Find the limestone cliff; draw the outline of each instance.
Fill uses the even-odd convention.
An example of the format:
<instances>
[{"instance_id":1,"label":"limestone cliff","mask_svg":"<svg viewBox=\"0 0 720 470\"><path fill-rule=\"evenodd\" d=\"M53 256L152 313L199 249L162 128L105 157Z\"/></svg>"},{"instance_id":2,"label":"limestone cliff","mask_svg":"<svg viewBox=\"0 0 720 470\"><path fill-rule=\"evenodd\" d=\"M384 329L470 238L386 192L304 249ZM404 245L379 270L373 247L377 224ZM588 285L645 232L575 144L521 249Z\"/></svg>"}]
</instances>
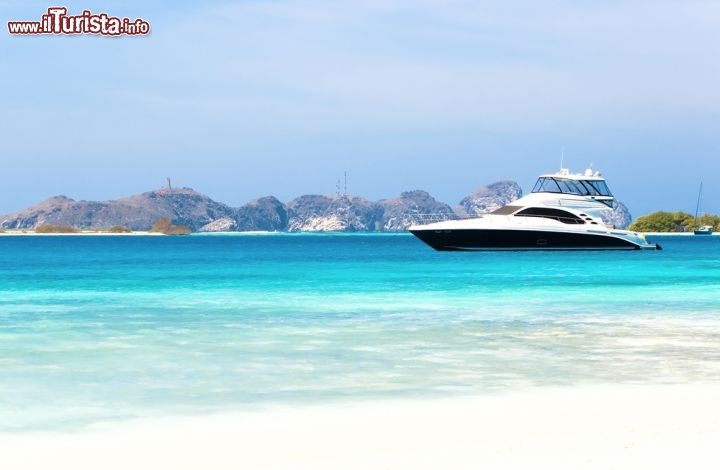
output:
<instances>
[{"instance_id":1,"label":"limestone cliff","mask_svg":"<svg viewBox=\"0 0 720 470\"><path fill-rule=\"evenodd\" d=\"M477 189L472 193L460 201L455 208L455 212L461 216L475 216L491 212L512 202L522 197L522 190L516 182L508 181L501 181Z\"/></svg>"},{"instance_id":2,"label":"limestone cliff","mask_svg":"<svg viewBox=\"0 0 720 470\"><path fill-rule=\"evenodd\" d=\"M428 222L432 220L438 220L456 218L455 214L447 204L438 201L425 191L419 190L415 190L402 193L399 198L381 200L379 203L383 210L383 216L381 222L382 231L402 231L412 224Z\"/></svg>"},{"instance_id":3,"label":"limestone cliff","mask_svg":"<svg viewBox=\"0 0 720 470\"><path fill-rule=\"evenodd\" d=\"M291 232L301 231L318 232L345 231L349 232L372 231L379 229L382 215L382 208L379 204L360 197L340 195L333 196L305 195L297 198L287 204L288 212L288 219L287 230Z\"/></svg>"},{"instance_id":4,"label":"limestone cliff","mask_svg":"<svg viewBox=\"0 0 720 470\"><path fill-rule=\"evenodd\" d=\"M608 209L603 211L602 218L604 223L611 225L619 229L624 229L628 227L632 221L632 217L627 207L621 202L616 200L613 209Z\"/></svg>"},{"instance_id":5,"label":"limestone cliff","mask_svg":"<svg viewBox=\"0 0 720 470\"><path fill-rule=\"evenodd\" d=\"M288 223L288 215L286 206L276 198L272 196L268 196L251 201L245 205L237 209L235 214L236 228L232 231L282 231L286 230Z\"/></svg>"},{"instance_id":6,"label":"limestone cliff","mask_svg":"<svg viewBox=\"0 0 720 470\"><path fill-rule=\"evenodd\" d=\"M78 201L62 196L53 197L27 209L0 218L0 226L7 229L33 229L41 224L68 225L83 229L104 229L114 226L124 226L132 230L149 230L155 221L162 218L168 218L175 224L188 226L194 231L215 220L225 217L234 218L235 210L227 205L214 201L208 197L189 188L178 188L171 191L165 190L151 191L117 200L99 202L82 200Z\"/></svg>"}]
</instances>

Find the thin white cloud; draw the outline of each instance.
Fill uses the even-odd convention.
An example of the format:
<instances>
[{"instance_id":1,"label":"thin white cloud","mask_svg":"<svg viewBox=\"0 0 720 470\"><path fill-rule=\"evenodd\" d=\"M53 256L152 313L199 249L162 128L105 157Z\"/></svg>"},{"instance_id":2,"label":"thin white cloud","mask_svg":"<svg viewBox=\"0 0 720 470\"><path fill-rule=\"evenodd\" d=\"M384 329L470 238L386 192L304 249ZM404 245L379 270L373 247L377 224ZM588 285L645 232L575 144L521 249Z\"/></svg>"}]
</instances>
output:
<instances>
[{"instance_id":1,"label":"thin white cloud","mask_svg":"<svg viewBox=\"0 0 720 470\"><path fill-rule=\"evenodd\" d=\"M544 171L564 144L576 162L599 164L603 171L620 173L612 185L621 195L623 184L643 200L657 180L680 186L675 163L681 154L691 176L717 171L717 139L720 123L719 1L555 1L409 0L401 1L283 0L161 5L134 0L121 6L130 15L146 15L154 31L145 38L4 37L0 68L14 72L4 76L3 109L0 113L0 152L4 168L22 172L5 180L23 192L29 177L39 187L50 185L63 192L71 179L81 188L92 176L125 194L127 181L115 182L119 170L135 178L185 174L196 185L219 186L222 172L227 193L244 200L282 187L288 197L315 189L328 180L331 191L338 174L347 168L360 185L363 178L370 197L396 194L397 190L423 186L435 194L445 181L446 200L456 200L467 189L496 177L531 178L541 158ZM421 169L418 160L443 158L450 162L443 168ZM39 17L44 7L23 5L21 19ZM664 158L669 172L655 162ZM54 168L40 175L36 168ZM401 173L407 182L394 180Z\"/></svg>"},{"instance_id":2,"label":"thin white cloud","mask_svg":"<svg viewBox=\"0 0 720 470\"><path fill-rule=\"evenodd\" d=\"M158 32L147 52L134 60L152 78L186 85L180 93L214 90L214 97L232 105L235 116L246 111L257 125L299 126L303 128L438 127L462 124L490 128L561 126L590 126L612 122L628 126L640 119L662 126L663 112L690 115L719 107L720 97L715 91L720 72L718 60L710 60L717 47L712 40L720 8L709 2L612 2L601 5L564 2L557 8L542 7L535 2L381 2L276 1L235 3L197 11Z\"/></svg>"},{"instance_id":3,"label":"thin white cloud","mask_svg":"<svg viewBox=\"0 0 720 470\"><path fill-rule=\"evenodd\" d=\"M284 131L305 132L474 128L495 131L570 131L605 127L669 129L684 125L718 126L720 66L716 25L720 23L720 3L702 1L562 2L445 0L381 1L278 0L237 2L173 11L157 11L152 37L92 43L94 53L90 74L81 68L57 78L69 82L81 96L72 103L89 111L100 102L112 108L121 126L137 127L139 122L165 122L172 127L235 124L241 129L272 132ZM65 43L80 50L79 41ZM133 116L125 125L122 116Z\"/></svg>"}]
</instances>

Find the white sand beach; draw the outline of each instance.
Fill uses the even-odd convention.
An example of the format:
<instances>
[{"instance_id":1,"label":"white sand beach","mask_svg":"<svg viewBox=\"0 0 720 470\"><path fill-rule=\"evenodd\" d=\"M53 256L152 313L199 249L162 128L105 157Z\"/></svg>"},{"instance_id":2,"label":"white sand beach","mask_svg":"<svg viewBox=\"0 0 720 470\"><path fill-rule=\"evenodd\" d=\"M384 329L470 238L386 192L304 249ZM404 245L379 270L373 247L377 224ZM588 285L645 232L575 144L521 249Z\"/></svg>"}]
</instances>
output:
<instances>
[{"instance_id":1,"label":"white sand beach","mask_svg":"<svg viewBox=\"0 0 720 470\"><path fill-rule=\"evenodd\" d=\"M266 410L205 416L140 421L100 426L72 434L24 433L0 435L0 469L31 469L399 469L715 469L720 468L720 385L608 386L553 388L461 398L406 400L272 408Z\"/></svg>"},{"instance_id":2,"label":"white sand beach","mask_svg":"<svg viewBox=\"0 0 720 470\"><path fill-rule=\"evenodd\" d=\"M147 235L156 236L161 236L165 234L155 232L141 231L121 232L117 233L105 231L84 231L65 233L39 233L34 231L24 230L4 230L0 232L0 236L20 236L18 235L27 236L149 236Z\"/></svg>"}]
</instances>

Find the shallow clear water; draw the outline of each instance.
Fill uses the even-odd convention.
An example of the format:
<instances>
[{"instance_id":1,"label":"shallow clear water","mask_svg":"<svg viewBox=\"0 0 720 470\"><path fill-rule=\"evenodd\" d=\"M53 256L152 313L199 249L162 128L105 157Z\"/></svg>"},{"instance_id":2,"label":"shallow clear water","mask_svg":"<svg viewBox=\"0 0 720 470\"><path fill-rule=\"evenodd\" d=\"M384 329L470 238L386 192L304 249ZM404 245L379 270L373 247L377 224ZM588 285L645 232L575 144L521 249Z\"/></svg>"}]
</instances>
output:
<instances>
[{"instance_id":1,"label":"shallow clear water","mask_svg":"<svg viewBox=\"0 0 720 470\"><path fill-rule=\"evenodd\" d=\"M654 237L666 249L658 252L560 252L437 253L409 235L270 234L266 235L195 235L187 237L99 236L0 236L0 430L72 429L100 421L235 409L266 404L430 395L465 394L548 385L592 383L682 383L720 380L720 237Z\"/></svg>"}]
</instances>

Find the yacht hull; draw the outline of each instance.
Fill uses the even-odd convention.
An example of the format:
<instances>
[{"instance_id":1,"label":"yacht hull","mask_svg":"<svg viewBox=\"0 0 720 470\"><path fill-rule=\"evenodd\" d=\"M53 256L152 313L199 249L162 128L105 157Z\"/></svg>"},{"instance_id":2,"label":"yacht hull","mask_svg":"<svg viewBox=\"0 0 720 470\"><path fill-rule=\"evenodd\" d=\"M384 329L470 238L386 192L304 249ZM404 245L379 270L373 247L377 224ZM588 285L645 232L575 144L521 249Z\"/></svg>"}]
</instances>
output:
<instances>
[{"instance_id":1,"label":"yacht hull","mask_svg":"<svg viewBox=\"0 0 720 470\"><path fill-rule=\"evenodd\" d=\"M514 251L537 250L622 250L661 249L656 245L641 246L629 240L607 234L596 234L584 232L571 232L536 230L488 229L437 229L411 228L410 232L431 247L439 251Z\"/></svg>"}]
</instances>

